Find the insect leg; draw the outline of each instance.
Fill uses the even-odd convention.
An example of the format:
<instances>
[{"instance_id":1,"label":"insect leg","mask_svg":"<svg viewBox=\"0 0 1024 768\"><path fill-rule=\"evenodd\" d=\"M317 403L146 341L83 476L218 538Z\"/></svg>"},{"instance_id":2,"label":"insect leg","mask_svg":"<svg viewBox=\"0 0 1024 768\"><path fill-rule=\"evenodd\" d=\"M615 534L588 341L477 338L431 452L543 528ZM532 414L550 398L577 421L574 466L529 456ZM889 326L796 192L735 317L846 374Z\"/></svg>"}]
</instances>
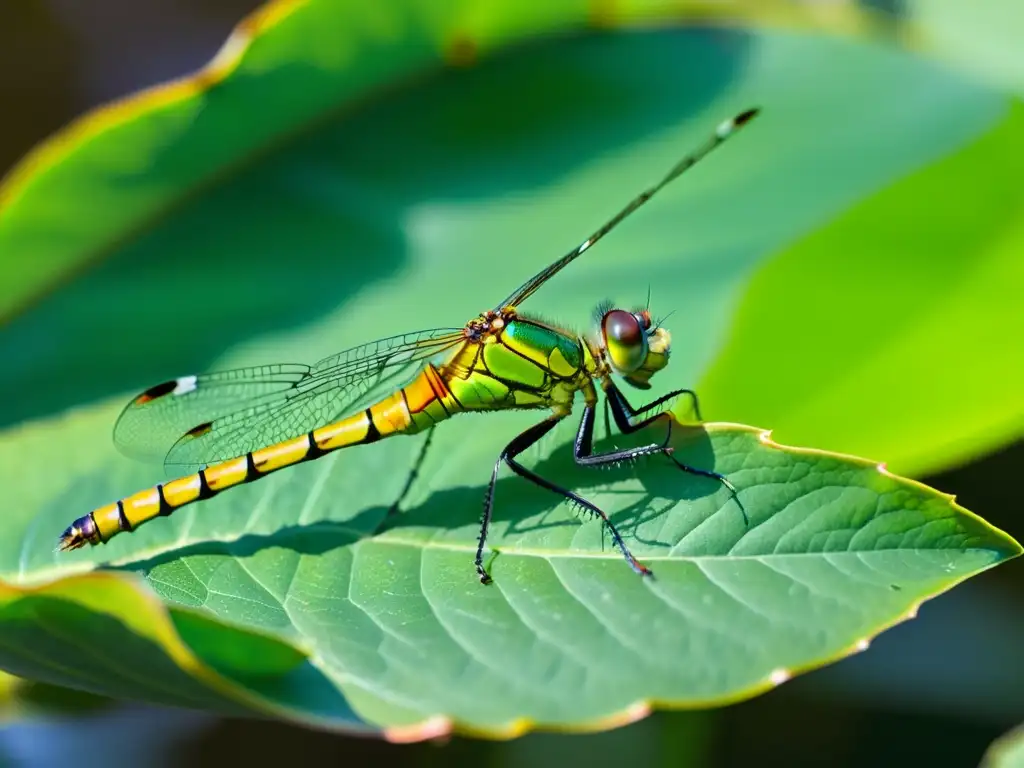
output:
<instances>
[{"instance_id":1,"label":"insect leg","mask_svg":"<svg viewBox=\"0 0 1024 768\"><path fill-rule=\"evenodd\" d=\"M570 490L561 487L538 475L520 464L515 457L535 443L558 423L564 416L554 415L523 432L511 441L502 452L495 464L487 494L485 498L484 513L475 564L482 583L486 584L491 581L482 564L484 543L493 507L494 490L498 471L502 462L506 463L515 473L539 486L562 496L601 519L610 532L615 543L632 569L640 575L652 575L651 571L638 562L626 546L619 533L606 514L595 505ZM591 432L593 427L593 410L590 409Z\"/></svg>"},{"instance_id":2,"label":"insect leg","mask_svg":"<svg viewBox=\"0 0 1024 768\"><path fill-rule=\"evenodd\" d=\"M635 418L647 412L680 395L687 395L692 399L694 411L698 421L703 421L700 410L698 396L693 390L687 389L674 390L639 408L635 409L631 406L622 393L612 382L608 382L604 388L607 399L610 403L616 424L620 431L627 434L637 431L650 424L663 414L659 413L635 423Z\"/></svg>"},{"instance_id":3,"label":"insect leg","mask_svg":"<svg viewBox=\"0 0 1024 768\"><path fill-rule=\"evenodd\" d=\"M637 409L633 408L622 393L612 382L605 387L605 393L609 401L616 424L623 433L636 432L666 414L660 413L637 422L633 421L636 417L673 397L683 393L689 393L694 397L695 410L697 406L696 394L689 390L677 390ZM746 526L749 526L749 519L734 485L724 476L717 472L696 468L679 461L670 450L663 451L681 470L688 473L715 479L727 488L740 510ZM671 434L672 421L670 417L667 421L668 427L665 442L666 447Z\"/></svg>"},{"instance_id":4,"label":"insect leg","mask_svg":"<svg viewBox=\"0 0 1024 768\"><path fill-rule=\"evenodd\" d=\"M502 462L506 461L515 471L517 465L509 458L515 456L536 442L554 427L563 416L551 416L531 427L512 440L504 449L495 463L489 485L484 500L484 509L481 521L481 526L475 560L475 566L481 583L486 584L491 583L491 578L483 566L483 551L492 515L495 489L499 470ZM549 487L545 480L539 483L544 487Z\"/></svg>"},{"instance_id":5,"label":"insect leg","mask_svg":"<svg viewBox=\"0 0 1024 768\"><path fill-rule=\"evenodd\" d=\"M671 454L667 439L663 444L653 444L627 449L616 450L594 454L593 449L593 437L595 417L595 411L593 406L587 405L577 433L574 449L575 462L583 466L597 466L616 465L634 460L639 457L657 454Z\"/></svg>"}]
</instances>

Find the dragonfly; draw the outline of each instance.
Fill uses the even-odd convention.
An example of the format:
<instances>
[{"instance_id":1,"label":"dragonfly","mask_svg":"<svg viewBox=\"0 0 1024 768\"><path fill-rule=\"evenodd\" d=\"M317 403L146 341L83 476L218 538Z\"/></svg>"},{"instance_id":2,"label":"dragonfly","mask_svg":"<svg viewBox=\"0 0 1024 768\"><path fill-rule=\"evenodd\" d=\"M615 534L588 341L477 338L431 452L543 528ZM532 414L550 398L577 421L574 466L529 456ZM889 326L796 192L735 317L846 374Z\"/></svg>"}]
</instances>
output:
<instances>
[{"instance_id":1,"label":"dragonfly","mask_svg":"<svg viewBox=\"0 0 1024 768\"><path fill-rule=\"evenodd\" d=\"M461 327L426 330L379 339L332 355L313 365L271 364L184 376L152 386L127 403L115 423L114 442L123 453L138 457L162 456L166 470L180 475L182 466L203 468L100 507L74 520L59 537L60 552L106 543L115 536L234 487L344 448L369 444L396 435L412 435L429 430L456 414L521 409L547 410L544 418L512 439L496 459L484 500L474 565L481 583L491 583L483 560L501 465L505 465L520 477L563 498L601 522L633 572L648 577L654 573L632 554L613 522L597 505L522 464L518 457L571 414L577 393L582 394L583 410L573 448L576 463L586 467L614 466L657 454L668 456L682 471L719 480L739 503L734 485L720 473L683 464L674 456L668 433L663 441L626 449L594 451L595 412L599 387L620 433L634 433L670 415L661 407L677 396L691 395L700 421L695 392L682 388L634 409L613 377L639 390L650 389L650 378L668 364L672 337L647 309L625 310L604 303L596 310L594 327L583 335L520 312L520 306L551 278L583 254L662 189L718 147L760 112L754 107L720 123L710 136L569 253L540 271L492 309L484 311Z\"/></svg>"}]
</instances>

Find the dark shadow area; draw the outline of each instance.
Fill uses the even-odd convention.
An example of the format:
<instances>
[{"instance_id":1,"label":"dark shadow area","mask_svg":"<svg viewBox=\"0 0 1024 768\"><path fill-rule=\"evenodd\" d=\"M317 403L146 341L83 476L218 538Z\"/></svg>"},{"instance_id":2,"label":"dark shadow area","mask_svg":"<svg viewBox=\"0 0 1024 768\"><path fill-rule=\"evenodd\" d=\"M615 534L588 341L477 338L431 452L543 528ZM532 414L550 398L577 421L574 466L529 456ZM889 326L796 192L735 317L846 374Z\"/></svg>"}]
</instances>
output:
<instances>
[{"instance_id":1,"label":"dark shadow area","mask_svg":"<svg viewBox=\"0 0 1024 768\"><path fill-rule=\"evenodd\" d=\"M61 710L79 715L108 708L106 696L122 701L149 702L240 715L248 710L214 691L175 664L163 649L111 616L53 596L29 595L1 606L0 666L5 669L40 683L33 683L24 704L46 708L52 715ZM306 660L284 673L269 677L220 668L216 672L282 704L301 703L301 709L326 716L359 722L336 687ZM59 684L67 684L70 671L82 690L60 696ZM146 670L146 678L140 678L138 670Z\"/></svg>"},{"instance_id":2,"label":"dark shadow area","mask_svg":"<svg viewBox=\"0 0 1024 768\"><path fill-rule=\"evenodd\" d=\"M84 714L109 707L105 696L118 701L146 702L160 706L170 705L229 714L251 714L247 708L221 695L174 662L163 648L119 621L116 617L55 597L30 595L0 606L0 668L33 681L19 698L25 706L45 708L47 714ZM170 617L184 643L217 674L283 706L292 706L311 714L359 722L338 688L305 658L285 669L275 665L273 674L262 674L262 662L230 657L242 647L249 652L270 651L277 641L249 635L244 629L236 640L231 637L234 627L204 628L206 615L178 617L173 611ZM69 696L61 686L69 684L69 676L82 687ZM213 645L209 646L210 631L217 635ZM232 647L217 647L226 640ZM146 670L147 676L141 679L139 670ZM277 658L283 651L272 650ZM140 569L108 568L123 571Z\"/></svg>"},{"instance_id":3,"label":"dark shadow area","mask_svg":"<svg viewBox=\"0 0 1024 768\"><path fill-rule=\"evenodd\" d=\"M0 393L7 406L0 415L1 427L191 372L205 371L224 350L265 333L304 326L346 305L355 295L404 269L410 259L402 215L413 206L524 194L552 182L586 161L685 120L721 93L745 62L750 40L742 31L668 30L597 35L529 43L466 70L445 70L355 106L260 158L230 178L194 193L170 215L131 239L95 267L16 318L0 331L0 352L7 366ZM410 329L463 324L467 319L436 310L410 318ZM485 254L453 254L445 269L472 268ZM574 245L581 233L566 232L564 241L550 243L552 260ZM495 286L496 296L480 296L481 306L488 306L516 286ZM372 316L366 319L366 341L376 338ZM542 260L532 256L524 280ZM303 72L281 73L302 82ZM608 211L594 211L595 226Z\"/></svg>"},{"instance_id":4,"label":"dark shadow area","mask_svg":"<svg viewBox=\"0 0 1024 768\"><path fill-rule=\"evenodd\" d=\"M890 17L892 21L901 21L909 16L906 0L860 0L863 7L867 9Z\"/></svg>"},{"instance_id":5,"label":"dark shadow area","mask_svg":"<svg viewBox=\"0 0 1024 768\"><path fill-rule=\"evenodd\" d=\"M250 557L268 547L283 547L303 555L319 555L338 548L350 545L361 539L370 537L387 512L387 508L380 507L364 511L352 519L341 522L322 521L306 525L285 526L269 535L246 534L233 541L216 541L200 542L167 552L146 560L119 566L103 566L107 569L139 573L145 575L157 567L186 557L206 555L216 555L243 558ZM366 531L362 536L357 531Z\"/></svg>"},{"instance_id":6,"label":"dark shadow area","mask_svg":"<svg viewBox=\"0 0 1024 768\"><path fill-rule=\"evenodd\" d=\"M1024 535L1024 506L1016 490L1015 482L1024 466L1024 440L1019 440L981 459L923 478L922 482L945 493L953 494L958 504L979 515L992 525L1008 533L1020 542ZM995 585L1024 591L1024 558L1019 558L985 574L983 578Z\"/></svg>"},{"instance_id":7,"label":"dark shadow area","mask_svg":"<svg viewBox=\"0 0 1024 768\"><path fill-rule=\"evenodd\" d=\"M620 730L561 738L547 733L529 734L512 742L489 742L460 737L399 747L373 740L341 738L277 723L225 720L184 745L179 757L189 765L219 767L227 760L246 762L309 761L358 765L380 763L397 766L433 767L527 765L543 768L563 766L571 753L573 762L590 766L620 766L638 762L675 768L769 766L805 767L834 766L894 768L912 763L937 768L976 766L988 743L1000 733L994 728L969 724L955 718L923 716L876 707L809 701L780 689L753 700L720 710L717 717L701 712L662 712Z\"/></svg>"},{"instance_id":8,"label":"dark shadow area","mask_svg":"<svg viewBox=\"0 0 1024 768\"><path fill-rule=\"evenodd\" d=\"M183 671L154 643L136 633L112 616L91 610L72 602L50 596L30 594L0 606L0 666L16 675L52 684L65 684L70 671L82 690L118 699L156 701L187 707L213 707L228 714L242 714L244 710L210 692ZM139 669L147 669L147 679L138 678Z\"/></svg>"},{"instance_id":9,"label":"dark shadow area","mask_svg":"<svg viewBox=\"0 0 1024 768\"><path fill-rule=\"evenodd\" d=\"M13 695L18 707L30 712L37 711L57 716L70 717L78 717L111 711L119 706L118 702L101 695L85 691L66 688L42 682L22 681ZM5 764L0 760L0 766Z\"/></svg>"},{"instance_id":10,"label":"dark shadow area","mask_svg":"<svg viewBox=\"0 0 1024 768\"><path fill-rule=\"evenodd\" d=\"M959 718L909 712L887 707L884 700L873 706L806 698L784 686L755 699L722 710L713 752L717 766L741 766L764 763L765 755L781 756L779 764L794 768L818 766L869 766L883 768L917 765L939 768L958 768L977 765L988 744L1001 733L997 726L971 723Z\"/></svg>"},{"instance_id":11,"label":"dark shadow area","mask_svg":"<svg viewBox=\"0 0 1024 768\"><path fill-rule=\"evenodd\" d=\"M458 738L445 738L438 741L398 746L378 739L346 738L327 733L301 729L279 723L231 720L223 720L217 726L183 747L177 757L182 765L222 768L225 762L236 760L253 765L292 764L296 765L401 766L420 768L452 768L456 766L496 766L505 747L501 743ZM238 743L237 750L230 747L231 743Z\"/></svg>"},{"instance_id":12,"label":"dark shadow area","mask_svg":"<svg viewBox=\"0 0 1024 768\"><path fill-rule=\"evenodd\" d=\"M74 37L44 3L16 3L7 3L0 13L0 117L0 177L43 136L52 133L67 121L69 114L86 109L87 103L77 93L73 80L75 65L81 55Z\"/></svg>"},{"instance_id":13,"label":"dark shadow area","mask_svg":"<svg viewBox=\"0 0 1024 768\"><path fill-rule=\"evenodd\" d=\"M467 529L466 544L475 543L488 478L481 478L481 483L433 492L424 504L393 515L386 506L365 510L349 521L323 521L301 526L286 526L268 535L245 535L231 542L200 542L142 561L115 568L145 575L157 567L189 556L212 555L246 558L268 547L286 548L302 555L319 555L386 531L408 528ZM671 547L676 541L652 541L636 535L636 528L672 510L678 504L722 492L721 484L716 480L683 472L667 456L646 457L632 466L597 469L576 465L571 442L565 442L532 468L536 473L586 497L598 488L623 479L639 479L646 494L622 510L608 514L623 536L649 545ZM506 467L496 485L490 547L499 548L504 539L547 528L576 527L590 519L547 519L563 501L563 497L515 475ZM702 427L675 424L672 439L679 459L695 467L714 469L714 457L710 439ZM616 435L611 442L600 441L595 444L596 451L662 441L665 427L655 425L633 435ZM693 518L692 527L702 523L704 518ZM467 569L472 568L472 556L467 557ZM615 493L602 489L604 496ZM614 547L606 538L606 548Z\"/></svg>"}]
</instances>

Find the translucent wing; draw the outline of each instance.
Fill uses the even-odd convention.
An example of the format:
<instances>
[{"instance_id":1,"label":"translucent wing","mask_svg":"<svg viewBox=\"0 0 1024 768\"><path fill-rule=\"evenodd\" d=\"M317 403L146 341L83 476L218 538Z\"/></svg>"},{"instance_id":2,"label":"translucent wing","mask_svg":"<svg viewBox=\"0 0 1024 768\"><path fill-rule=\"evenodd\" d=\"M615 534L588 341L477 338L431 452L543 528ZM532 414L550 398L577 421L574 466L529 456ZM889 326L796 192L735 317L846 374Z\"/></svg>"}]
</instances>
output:
<instances>
[{"instance_id":1,"label":"translucent wing","mask_svg":"<svg viewBox=\"0 0 1024 768\"><path fill-rule=\"evenodd\" d=\"M699 147L676 163L660 181L642 192L634 198L620 211L573 250L538 273L495 307L495 312L507 307L517 307L557 273L588 250L631 214L647 202L665 186L691 168L728 138L737 130L759 113L757 108L747 110L720 124L712 135Z\"/></svg>"},{"instance_id":2,"label":"translucent wing","mask_svg":"<svg viewBox=\"0 0 1024 768\"><path fill-rule=\"evenodd\" d=\"M249 367L183 377L154 386L134 399L123 411L114 428L114 443L128 456L152 460L163 459L168 469L203 465L229 459L275 443L293 438L345 416L384 393L405 384L419 365L466 340L461 329L437 329L385 338L329 356L312 366L284 364Z\"/></svg>"}]
</instances>

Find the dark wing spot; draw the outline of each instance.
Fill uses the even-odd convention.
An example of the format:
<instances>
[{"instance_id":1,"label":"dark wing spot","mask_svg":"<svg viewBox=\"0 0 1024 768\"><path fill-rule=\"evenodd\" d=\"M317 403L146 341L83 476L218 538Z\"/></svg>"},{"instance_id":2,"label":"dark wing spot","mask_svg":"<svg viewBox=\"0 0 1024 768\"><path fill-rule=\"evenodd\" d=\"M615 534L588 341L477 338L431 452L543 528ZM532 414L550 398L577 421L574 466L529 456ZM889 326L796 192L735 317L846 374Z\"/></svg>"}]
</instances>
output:
<instances>
[{"instance_id":1,"label":"dark wing spot","mask_svg":"<svg viewBox=\"0 0 1024 768\"><path fill-rule=\"evenodd\" d=\"M745 111L734 118L734 124L737 128L748 122L760 112L760 108L753 108Z\"/></svg>"},{"instance_id":2,"label":"dark wing spot","mask_svg":"<svg viewBox=\"0 0 1024 768\"><path fill-rule=\"evenodd\" d=\"M193 438L197 438L209 433L212 429L212 422L205 422L192 428L185 433L185 437Z\"/></svg>"},{"instance_id":3,"label":"dark wing spot","mask_svg":"<svg viewBox=\"0 0 1024 768\"><path fill-rule=\"evenodd\" d=\"M136 404L143 404L172 393L177 387L177 380L170 380L154 386L148 389L137 397L135 401Z\"/></svg>"}]
</instances>

